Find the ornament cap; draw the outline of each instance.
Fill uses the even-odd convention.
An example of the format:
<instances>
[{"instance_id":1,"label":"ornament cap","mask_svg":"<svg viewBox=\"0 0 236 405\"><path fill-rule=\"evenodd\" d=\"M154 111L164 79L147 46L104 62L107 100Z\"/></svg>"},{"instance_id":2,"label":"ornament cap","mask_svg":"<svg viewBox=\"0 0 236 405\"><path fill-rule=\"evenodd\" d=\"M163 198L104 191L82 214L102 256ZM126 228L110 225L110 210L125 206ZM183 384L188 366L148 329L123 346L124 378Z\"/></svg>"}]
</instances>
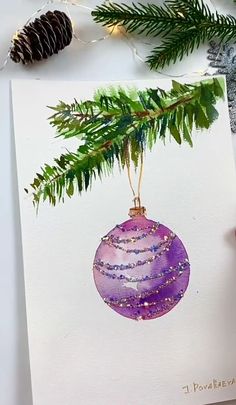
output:
<instances>
[{"instance_id":1,"label":"ornament cap","mask_svg":"<svg viewBox=\"0 0 236 405\"><path fill-rule=\"evenodd\" d=\"M132 217L141 216L145 216L146 214L146 208L144 207L132 207L132 209L131 207L129 211L129 215L132 219Z\"/></svg>"},{"instance_id":2,"label":"ornament cap","mask_svg":"<svg viewBox=\"0 0 236 405\"><path fill-rule=\"evenodd\" d=\"M138 216L145 216L146 214L146 208L143 206L141 206L141 202L139 197L135 197L134 200L134 207L130 208L129 212L129 216L132 218Z\"/></svg>"}]
</instances>

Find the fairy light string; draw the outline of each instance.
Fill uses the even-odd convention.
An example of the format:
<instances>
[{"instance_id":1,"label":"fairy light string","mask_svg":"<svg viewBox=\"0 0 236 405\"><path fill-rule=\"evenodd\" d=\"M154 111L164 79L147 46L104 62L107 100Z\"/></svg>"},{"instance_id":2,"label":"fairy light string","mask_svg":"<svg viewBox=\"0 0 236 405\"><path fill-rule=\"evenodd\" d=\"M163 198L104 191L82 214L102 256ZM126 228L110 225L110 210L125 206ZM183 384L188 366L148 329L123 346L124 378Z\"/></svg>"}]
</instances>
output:
<instances>
[{"instance_id":1,"label":"fairy light string","mask_svg":"<svg viewBox=\"0 0 236 405\"><path fill-rule=\"evenodd\" d=\"M23 28L29 24L35 16L36 17L41 12L47 7L54 4L60 4L65 5L69 16L72 22L73 28L73 38L84 45L88 45L103 41L109 39L113 35L120 34L122 39L124 40L132 52L133 56L136 61L146 65L145 59L141 56L135 44L131 37L126 31L124 27L120 25L115 25L109 28L109 32L104 36L87 41L81 38L77 35L75 31L73 22L69 8L69 6L74 6L86 10L90 12L93 11L93 8L82 4L78 4L77 2L68 0L47 0L42 6L32 13L32 14L26 21L23 27L17 30L15 35L21 32ZM202 71L195 71L191 73L187 72L182 74L175 75L166 73L161 71L155 71L154 75L156 73L165 77L174 77L178 78L187 76L188 75L194 75L203 76L207 74L209 70L209 66L208 68ZM0 67L0 71L4 70L8 63L10 58L10 54L12 46L10 46L5 59ZM211 4L216 12L216 8L213 2L209 0ZM113 3L109 0L107 1L110 3ZM145 41L143 44L147 44Z\"/></svg>"}]
</instances>

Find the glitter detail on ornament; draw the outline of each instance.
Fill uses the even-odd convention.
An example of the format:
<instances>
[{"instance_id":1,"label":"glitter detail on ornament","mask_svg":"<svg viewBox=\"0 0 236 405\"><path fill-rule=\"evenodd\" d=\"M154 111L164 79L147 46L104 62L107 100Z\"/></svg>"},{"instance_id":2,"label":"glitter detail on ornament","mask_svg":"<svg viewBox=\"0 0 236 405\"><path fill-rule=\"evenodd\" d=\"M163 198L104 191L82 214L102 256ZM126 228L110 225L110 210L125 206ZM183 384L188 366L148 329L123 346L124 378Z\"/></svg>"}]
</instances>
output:
<instances>
[{"instance_id":1,"label":"glitter detail on ornament","mask_svg":"<svg viewBox=\"0 0 236 405\"><path fill-rule=\"evenodd\" d=\"M172 232L169 236L164 237L164 240L159 243L160 244L150 246L140 249L127 249L119 245L112 242L111 240L103 239L109 246L114 247L128 253L133 253L137 254L145 252L155 252L162 246L166 244L175 238L175 236Z\"/></svg>"},{"instance_id":2,"label":"glitter detail on ornament","mask_svg":"<svg viewBox=\"0 0 236 405\"><path fill-rule=\"evenodd\" d=\"M110 231L102 240L97 250L94 261L93 270L95 283L99 293L106 304L121 315L134 320L146 320L158 318L172 310L183 297L189 283L190 267L188 256L184 246L180 239L166 226L148 219L143 215L136 215Z\"/></svg>"},{"instance_id":3,"label":"glitter detail on ornament","mask_svg":"<svg viewBox=\"0 0 236 405\"><path fill-rule=\"evenodd\" d=\"M102 241L106 241L105 242L109 241L113 243L114 242L118 244L123 243L123 244L132 243L136 242L147 237L148 236L153 234L154 233L155 233L159 226L159 223L154 223L153 225L146 228L144 229L149 229L149 231L140 235L132 236L131 238L123 239L118 236L114 235L115 234L110 233L102 238ZM140 230L139 229L137 226L132 227L134 228L128 229L128 231L132 231L136 230L136 232ZM121 228L119 227L118 227L119 229ZM124 230L121 231L124 232ZM141 230L143 229L142 227Z\"/></svg>"},{"instance_id":4,"label":"glitter detail on ornament","mask_svg":"<svg viewBox=\"0 0 236 405\"><path fill-rule=\"evenodd\" d=\"M160 252L152 256L147 258L144 260L138 260L137 262L125 264L116 264L104 263L104 261L100 259L96 259L98 260L93 263L97 267L104 267L109 270L119 271L137 267L139 266L143 266L145 264L150 264L155 260L161 257L167 250L168 252L172 243L172 239L167 243L165 242L164 241L160 242L159 247L159 248L163 246L166 243L166 246L160 250ZM134 249L127 250L128 253L136 253L134 254L142 253L150 251L150 248L145 248L143 249L138 249L132 250Z\"/></svg>"},{"instance_id":5,"label":"glitter detail on ornament","mask_svg":"<svg viewBox=\"0 0 236 405\"><path fill-rule=\"evenodd\" d=\"M179 263L179 265L178 266L165 269L161 272L156 274L149 275L145 275L141 277L137 277L127 276L123 274L118 275L116 274L107 272L100 268L98 263L94 263L94 269L99 271L102 274L107 277L114 279L125 280L129 282L142 282L155 279L164 277L166 275L175 272L179 272L177 273L182 274L185 269L189 267L189 263L186 258L185 262ZM124 264L119 267L123 267L119 269L115 268L119 266L115 265L114 266L114 270L118 270L121 271L133 268L137 267L136 266L132 264L128 264L127 268L123 268ZM142 263L140 261L139 265L147 264L150 264L150 259L147 259L149 260ZM157 258L156 255L155 258Z\"/></svg>"}]
</instances>

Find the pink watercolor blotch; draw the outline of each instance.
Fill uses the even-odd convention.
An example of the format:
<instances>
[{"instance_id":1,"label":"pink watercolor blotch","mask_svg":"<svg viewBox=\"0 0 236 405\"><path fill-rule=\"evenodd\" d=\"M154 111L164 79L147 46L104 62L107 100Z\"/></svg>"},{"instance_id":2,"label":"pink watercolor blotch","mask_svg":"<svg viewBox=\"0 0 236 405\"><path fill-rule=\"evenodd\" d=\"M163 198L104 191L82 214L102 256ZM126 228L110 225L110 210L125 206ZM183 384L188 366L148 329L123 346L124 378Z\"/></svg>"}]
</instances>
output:
<instances>
[{"instance_id":1,"label":"pink watercolor blotch","mask_svg":"<svg viewBox=\"0 0 236 405\"><path fill-rule=\"evenodd\" d=\"M167 227L154 221L147 219L143 214L128 220L110 231L102 240L96 252L93 268L94 278L97 289L105 303L119 314L134 320L147 320L161 317L173 309L183 296L188 286L190 273L190 265L186 250L180 239Z\"/></svg>"}]
</instances>

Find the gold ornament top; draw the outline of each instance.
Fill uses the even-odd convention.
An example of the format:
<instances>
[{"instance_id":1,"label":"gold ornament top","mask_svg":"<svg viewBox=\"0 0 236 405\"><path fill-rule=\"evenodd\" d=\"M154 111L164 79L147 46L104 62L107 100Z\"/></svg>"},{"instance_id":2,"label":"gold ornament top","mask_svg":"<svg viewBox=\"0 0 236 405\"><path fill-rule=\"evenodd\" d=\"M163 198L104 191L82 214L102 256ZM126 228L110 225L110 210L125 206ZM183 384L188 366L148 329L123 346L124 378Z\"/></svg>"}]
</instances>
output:
<instances>
[{"instance_id":1,"label":"gold ornament top","mask_svg":"<svg viewBox=\"0 0 236 405\"><path fill-rule=\"evenodd\" d=\"M142 207L141 204L140 197L135 197L134 200L134 207L130 208L129 212L129 216L132 218L138 216L145 216L146 214L146 209L143 205Z\"/></svg>"}]
</instances>

